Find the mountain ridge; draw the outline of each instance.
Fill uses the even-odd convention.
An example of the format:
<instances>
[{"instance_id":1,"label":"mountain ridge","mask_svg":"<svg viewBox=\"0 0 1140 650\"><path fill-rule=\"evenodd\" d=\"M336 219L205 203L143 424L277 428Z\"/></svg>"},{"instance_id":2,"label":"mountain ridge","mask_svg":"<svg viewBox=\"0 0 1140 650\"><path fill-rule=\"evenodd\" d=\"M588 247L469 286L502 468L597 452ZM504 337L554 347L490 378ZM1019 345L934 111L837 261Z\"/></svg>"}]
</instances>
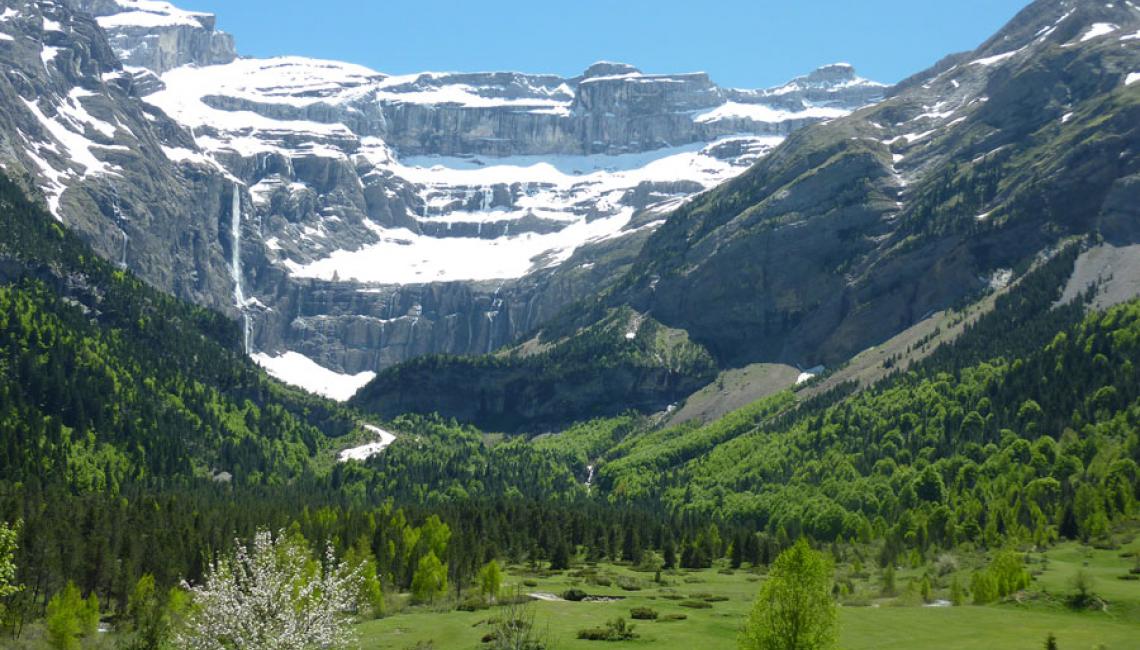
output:
<instances>
[{"instance_id":1,"label":"mountain ridge","mask_svg":"<svg viewBox=\"0 0 1140 650\"><path fill-rule=\"evenodd\" d=\"M1140 47L1128 36L1140 26L1140 10L1126 5L1106 7L1090 2L1039 1L1031 5L1007 28L973 52L952 57L905 83L885 101L827 123L800 130L743 174L677 208L647 240L621 280L568 309L544 328L542 340L559 340L623 307L686 333L713 356L721 369L766 362L805 368L837 365L938 311L974 298L1027 269L1036 257L1066 237L1115 231L1120 243L1134 243L1136 194L1140 137L1140 88L1126 83L1132 70L1140 67ZM445 368L437 377L399 390L432 395L435 384L448 382ZM383 372L374 383L389 381Z\"/></svg>"}]
</instances>

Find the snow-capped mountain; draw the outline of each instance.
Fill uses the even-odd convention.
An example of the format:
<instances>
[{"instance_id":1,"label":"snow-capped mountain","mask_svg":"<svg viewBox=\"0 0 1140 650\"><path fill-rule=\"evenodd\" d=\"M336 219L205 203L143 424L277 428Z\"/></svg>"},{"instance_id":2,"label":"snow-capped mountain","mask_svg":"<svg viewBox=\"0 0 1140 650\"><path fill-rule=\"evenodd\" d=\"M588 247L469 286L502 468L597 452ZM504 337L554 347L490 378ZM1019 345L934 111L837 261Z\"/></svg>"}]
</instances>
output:
<instances>
[{"instance_id":1,"label":"snow-capped mountain","mask_svg":"<svg viewBox=\"0 0 1140 650\"><path fill-rule=\"evenodd\" d=\"M606 284L668 213L694 195L733 178L802 126L842 116L883 96L885 86L858 77L849 65L832 65L772 90L737 90L718 87L703 73L652 75L621 63L598 63L575 78L513 73L427 73L394 77L349 63L292 57L237 59L232 37L215 30L215 18L156 0L6 1L5 19L22 26L35 16L60 15L60 36L20 33L20 45L39 49L47 77L59 76L53 53L72 48L111 48L123 65L105 56L98 74L80 75L78 87L122 86L127 96L115 100L149 115L145 128L154 132L145 155L150 165L209 189L209 200L195 205L208 230L193 237L170 233L166 249L145 248L123 227L123 263L154 280L141 260L196 253L192 298L242 311L250 327L249 346L267 362L292 349L335 371L357 375L427 352L484 353L535 327L577 297ZM113 237L103 234L124 210L115 193L133 171L107 172L103 149L67 145L100 129L66 118L76 99L61 88L52 103L65 115L43 140L69 147L62 157L85 164L83 174L65 174L49 161L24 165L49 191L54 210L67 223L88 220L89 203L63 199L73 188L113 195L97 205L104 218L82 228L111 250ZM130 210L145 212L161 196L130 202ZM161 277L158 284L183 291L183 282ZM16 143L27 158L39 145ZM88 30L82 43L74 37L78 23ZM171 205L170 211L183 214L191 206ZM218 286L225 274L233 285Z\"/></svg>"}]
</instances>

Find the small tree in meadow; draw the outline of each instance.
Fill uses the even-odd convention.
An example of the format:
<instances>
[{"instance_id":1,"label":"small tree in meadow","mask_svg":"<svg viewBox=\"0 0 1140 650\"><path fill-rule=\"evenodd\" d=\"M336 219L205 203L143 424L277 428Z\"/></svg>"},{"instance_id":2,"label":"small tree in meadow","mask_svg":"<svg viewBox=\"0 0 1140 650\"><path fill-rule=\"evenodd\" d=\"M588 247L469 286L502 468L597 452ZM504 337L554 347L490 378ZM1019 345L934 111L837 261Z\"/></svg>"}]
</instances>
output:
<instances>
[{"instance_id":1,"label":"small tree in meadow","mask_svg":"<svg viewBox=\"0 0 1140 650\"><path fill-rule=\"evenodd\" d=\"M443 596L447 589L447 569L432 551L430 551L420 559L413 577L412 586L413 597L417 602L426 603L432 603L438 597Z\"/></svg>"},{"instance_id":2,"label":"small tree in meadow","mask_svg":"<svg viewBox=\"0 0 1140 650\"><path fill-rule=\"evenodd\" d=\"M837 608L831 595L832 565L827 557L811 549L806 540L802 539L776 558L737 642L740 650L825 650L834 646L836 640Z\"/></svg>"},{"instance_id":3,"label":"small tree in meadow","mask_svg":"<svg viewBox=\"0 0 1140 650\"><path fill-rule=\"evenodd\" d=\"M492 602L496 601L501 591L502 583L502 573L499 565L496 560L492 559L480 571L478 575L478 581L480 593L488 598Z\"/></svg>"}]
</instances>

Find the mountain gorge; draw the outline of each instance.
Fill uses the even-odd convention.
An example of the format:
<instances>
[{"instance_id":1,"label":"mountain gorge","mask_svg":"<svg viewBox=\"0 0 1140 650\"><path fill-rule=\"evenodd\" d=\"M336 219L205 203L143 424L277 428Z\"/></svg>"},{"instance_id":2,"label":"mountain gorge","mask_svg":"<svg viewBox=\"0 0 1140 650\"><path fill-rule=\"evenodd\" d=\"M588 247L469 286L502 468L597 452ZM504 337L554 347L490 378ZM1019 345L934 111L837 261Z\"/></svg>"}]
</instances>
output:
<instances>
[{"instance_id":1,"label":"mountain gorge","mask_svg":"<svg viewBox=\"0 0 1140 650\"><path fill-rule=\"evenodd\" d=\"M646 74L627 64L598 63L575 78L513 73L432 73L392 76L347 63L290 57L264 60L237 58L233 38L215 30L215 17L144 0L77 0L68 3L16 2L6 10L1 54L35 84L24 88L11 79L10 99L36 97L38 109L5 129L11 165L52 190L47 199L56 215L88 236L99 250L161 287L203 304L241 314L248 330L248 350L272 369L298 377L297 368L362 376L427 353L478 354L509 344L618 276L670 209L744 171L792 132L879 100L886 87L858 77L849 65L830 65L778 88L757 91L720 88L704 74ZM44 147L84 154L84 171L65 172ZM116 121L93 107L98 101L135 117ZM73 65L69 48L91 53L86 67ZM146 164L107 163L127 150ZM183 187L168 194L141 194L148 187Z\"/></svg>"}]
</instances>

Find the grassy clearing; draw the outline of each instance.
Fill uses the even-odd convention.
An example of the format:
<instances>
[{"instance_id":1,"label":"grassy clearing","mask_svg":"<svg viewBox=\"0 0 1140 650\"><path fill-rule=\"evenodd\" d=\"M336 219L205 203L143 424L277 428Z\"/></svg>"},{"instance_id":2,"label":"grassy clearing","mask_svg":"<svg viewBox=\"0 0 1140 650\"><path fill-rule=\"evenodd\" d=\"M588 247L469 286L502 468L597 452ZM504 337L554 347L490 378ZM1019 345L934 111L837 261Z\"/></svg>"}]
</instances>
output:
<instances>
[{"instance_id":1,"label":"grassy clearing","mask_svg":"<svg viewBox=\"0 0 1140 650\"><path fill-rule=\"evenodd\" d=\"M1103 646L1109 650L1133 650L1140 647L1140 581L1119 580L1136 562L1128 555L1140 549L1140 538L1117 550L1099 550L1072 544L1061 545L1043 554L1030 555L1036 576L1033 589L1017 602L989 606L925 607L907 587L922 569L904 569L897 572L898 597L882 597L879 572L865 571L855 584L864 607L841 607L839 647L846 650L899 649L990 650L994 648L1035 650L1041 648L1048 633L1056 634L1060 648L1087 650ZM650 607L660 615L657 621L632 621L640 638L620 643L622 647L734 649L738 628L746 616L763 577L746 570L727 573L715 569L664 574L660 585L653 582L653 575L614 565L599 565L595 571L612 583L607 587L571 571L549 576L533 575L517 568L507 577L508 588L530 593L560 594L573 587L592 595L623 598L607 602L535 602L537 626L545 629L560 650L612 647L610 643L576 639L578 630L601 626L617 616L629 619L631 608ZM387 618L359 626L361 647L400 650L417 647L443 649L478 648L496 609L469 612L394 605L397 611ZM1096 593L1109 603L1107 611L1074 612L1063 605L1063 596L1072 591L1071 580L1081 568L1093 574ZM618 587L618 577L638 580L642 589L629 592ZM686 616L684 620L664 621L671 614ZM691 600L709 604L708 608L693 608ZM939 588L931 599L948 597ZM850 567L840 566L840 573L851 573Z\"/></svg>"}]
</instances>

